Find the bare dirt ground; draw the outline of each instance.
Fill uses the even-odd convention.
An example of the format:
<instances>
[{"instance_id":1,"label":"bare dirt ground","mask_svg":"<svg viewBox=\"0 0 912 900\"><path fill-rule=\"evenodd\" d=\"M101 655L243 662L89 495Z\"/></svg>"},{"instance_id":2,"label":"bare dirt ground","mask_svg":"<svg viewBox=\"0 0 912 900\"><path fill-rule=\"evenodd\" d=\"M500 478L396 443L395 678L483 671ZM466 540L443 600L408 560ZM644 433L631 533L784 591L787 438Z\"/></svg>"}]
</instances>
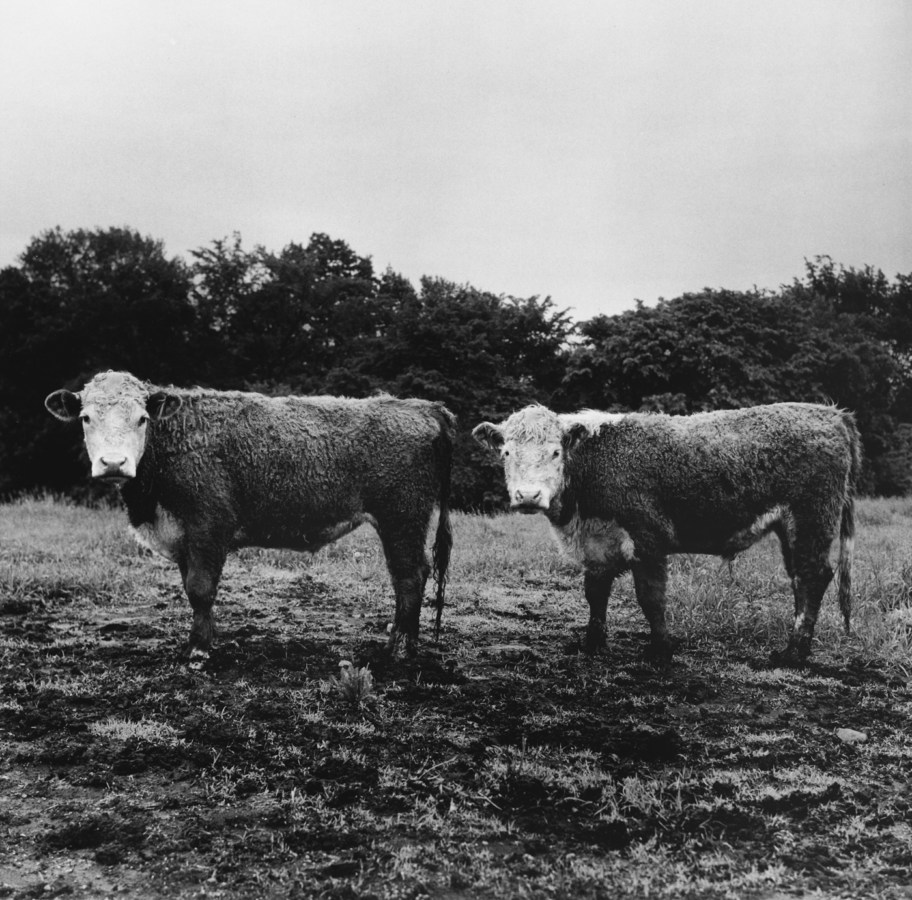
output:
<instances>
[{"instance_id":1,"label":"bare dirt ground","mask_svg":"<svg viewBox=\"0 0 912 900\"><path fill-rule=\"evenodd\" d=\"M823 623L813 662L802 672L770 668L768 653L783 637L790 606L787 583L771 551L762 551L733 577L714 562L680 561L672 584L681 596L675 626L686 642L672 666L657 669L642 659L647 635L628 584L622 583L609 611L611 652L592 659L577 649L586 616L579 575L556 558L540 520L456 518L457 553L440 643L432 642L433 610L424 610L422 649L416 661L388 661L383 650L392 603L378 542L365 530L314 557L246 550L229 561L218 604L219 643L207 672L190 671L182 657L190 616L174 566L142 552L123 536L123 513L75 509L44 501L0 511L0 897L254 898L588 897L912 897L912 692L908 684L908 590L900 556L884 561L861 548L857 572L862 637L842 637L834 624ZM871 547L912 536L910 509L868 508ZM346 696L331 680L343 658L370 669L374 683L363 698ZM899 624L872 643L873 622L891 616Z\"/></svg>"}]
</instances>

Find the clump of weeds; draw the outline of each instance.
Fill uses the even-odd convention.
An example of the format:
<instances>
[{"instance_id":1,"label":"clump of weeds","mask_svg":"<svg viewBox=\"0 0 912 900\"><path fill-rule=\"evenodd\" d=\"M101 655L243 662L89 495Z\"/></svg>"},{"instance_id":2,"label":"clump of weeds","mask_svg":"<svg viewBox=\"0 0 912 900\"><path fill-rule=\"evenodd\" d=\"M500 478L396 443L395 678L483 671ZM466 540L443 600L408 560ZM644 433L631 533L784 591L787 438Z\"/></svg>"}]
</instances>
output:
<instances>
[{"instance_id":1,"label":"clump of weeds","mask_svg":"<svg viewBox=\"0 0 912 900\"><path fill-rule=\"evenodd\" d=\"M329 684L334 694L345 703L356 708L360 707L375 699L374 680L369 666L355 667L349 660L342 660L339 664L340 676L330 676Z\"/></svg>"}]
</instances>

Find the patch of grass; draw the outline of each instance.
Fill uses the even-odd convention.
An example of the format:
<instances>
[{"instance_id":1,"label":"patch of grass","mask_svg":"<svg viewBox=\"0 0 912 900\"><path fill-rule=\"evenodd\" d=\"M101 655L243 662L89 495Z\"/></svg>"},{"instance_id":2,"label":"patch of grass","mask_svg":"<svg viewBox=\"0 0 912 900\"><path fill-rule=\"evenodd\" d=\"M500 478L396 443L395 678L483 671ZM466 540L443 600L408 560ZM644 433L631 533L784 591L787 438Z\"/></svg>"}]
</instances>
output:
<instances>
[{"instance_id":1,"label":"patch of grass","mask_svg":"<svg viewBox=\"0 0 912 900\"><path fill-rule=\"evenodd\" d=\"M100 737L119 741L138 740L152 743L173 744L179 740L177 730L172 726L166 723L154 721L144 718L137 721L133 721L117 717L110 717L104 721L91 723L88 727L90 733Z\"/></svg>"},{"instance_id":2,"label":"patch of grass","mask_svg":"<svg viewBox=\"0 0 912 900\"><path fill-rule=\"evenodd\" d=\"M2 507L0 518L0 613L16 614L17 609L27 610L85 600L101 605L109 605L129 600L139 593L137 570L143 567L142 552L127 534L121 511L110 509L87 509L47 497L23 499Z\"/></svg>"},{"instance_id":3,"label":"patch of grass","mask_svg":"<svg viewBox=\"0 0 912 900\"><path fill-rule=\"evenodd\" d=\"M858 524L853 575L854 602L851 635L845 635L833 584L825 596L817 628L815 653L832 650L845 657L863 658L871 665L892 669L902 678L909 677L912 642L912 499L862 499L858 503ZM543 516L454 517L456 537L451 596L468 599L482 623L489 615L535 614L528 603L530 593L544 592L551 609L566 614L568 628L584 629L588 611L582 595L582 575L577 566L559 554ZM689 643L722 640L733 646L765 644L771 650L785 645L793 614L793 597L777 540L770 537L729 564L715 557L680 555L670 558L668 619L670 628ZM613 628L642 630L645 626L628 575L615 582L609 613L609 640ZM535 634L535 621L524 632Z\"/></svg>"},{"instance_id":4,"label":"patch of grass","mask_svg":"<svg viewBox=\"0 0 912 900\"><path fill-rule=\"evenodd\" d=\"M845 637L830 591L808 670L769 669L768 652L785 640L793 602L776 543L764 542L728 567L709 557L678 557L672 563L668 616L685 645L670 668L655 668L643 660L647 629L628 578L619 579L608 611L608 652L591 658L578 651L588 616L579 569L560 556L542 517L454 515L455 543L441 643L429 641L430 610L424 610L418 657L391 661L383 654L394 604L379 540L365 527L315 555L249 549L229 558L215 611L219 634L208 672L191 672L181 656L191 619L175 566L142 552L127 535L122 511L82 509L42 498L0 509L0 689L0 873L17 871L17 892L144 898L291 896L417 898L422 896L508 898L863 896L897 900L912 879L909 765L912 758L912 698L907 683L912 503L863 500L859 505L854 633ZM847 745L835 736L839 727L865 731L865 744ZM353 660L348 679L338 669L339 658Z\"/></svg>"},{"instance_id":5,"label":"patch of grass","mask_svg":"<svg viewBox=\"0 0 912 900\"><path fill-rule=\"evenodd\" d=\"M354 667L350 661L342 660L339 664L340 673L338 677L332 676L328 683L334 694L342 701L352 706L357 707L374 699L374 681L369 666Z\"/></svg>"}]
</instances>

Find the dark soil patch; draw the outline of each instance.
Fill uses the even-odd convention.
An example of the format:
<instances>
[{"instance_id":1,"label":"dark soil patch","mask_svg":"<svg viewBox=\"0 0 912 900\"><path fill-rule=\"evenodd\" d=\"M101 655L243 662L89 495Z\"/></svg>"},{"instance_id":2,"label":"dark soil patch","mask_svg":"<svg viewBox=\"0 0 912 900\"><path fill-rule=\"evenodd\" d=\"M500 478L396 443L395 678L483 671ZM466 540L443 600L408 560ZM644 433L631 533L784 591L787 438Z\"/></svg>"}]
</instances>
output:
<instances>
[{"instance_id":1,"label":"dark soil patch","mask_svg":"<svg viewBox=\"0 0 912 900\"><path fill-rule=\"evenodd\" d=\"M675 896L785 896L815 889L846 897L862 882L873 897L898 898L912 880L912 778L912 694L901 680L872 665L821 658L801 672L771 674L765 644L731 646L711 638L683 649L673 664L657 668L644 661L645 629L619 628L605 653L593 658L568 648L568 613L555 605L563 584L527 585L521 605L479 619L453 586L441 643L432 642L428 609L420 651L413 660L388 656L384 628L392 603L385 582L360 606L350 599L351 583L292 577L265 590L250 560L232 570L219 615L219 641L204 672L190 671L183 655L189 620L165 567L149 570L158 583L125 611L61 591L39 603L9 598L0 607L0 791L0 896L279 897L623 897L626 890ZM346 701L330 684L342 658L371 671L374 687L367 697ZM836 728L863 730L869 740L855 746L838 739Z\"/></svg>"}]
</instances>

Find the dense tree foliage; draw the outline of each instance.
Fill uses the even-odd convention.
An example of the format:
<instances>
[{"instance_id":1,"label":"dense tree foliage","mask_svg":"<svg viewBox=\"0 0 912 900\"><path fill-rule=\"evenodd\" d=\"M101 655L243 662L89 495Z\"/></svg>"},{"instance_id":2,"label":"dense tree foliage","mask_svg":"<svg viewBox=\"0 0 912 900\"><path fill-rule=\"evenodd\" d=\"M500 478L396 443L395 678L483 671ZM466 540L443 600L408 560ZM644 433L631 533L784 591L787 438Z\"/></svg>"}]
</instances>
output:
<instances>
[{"instance_id":1,"label":"dense tree foliage","mask_svg":"<svg viewBox=\"0 0 912 900\"><path fill-rule=\"evenodd\" d=\"M417 287L391 269L375 274L370 258L358 255L344 242L316 232L306 244L291 243L277 253L259 246L246 250L237 234L194 251L190 262L166 257L162 243L124 228L47 232L31 241L17 264L0 271L0 494L44 488L80 494L87 484L76 428L65 432L43 411L43 396L60 385L77 388L96 370L121 367L153 382L297 393L337 393L363 397L380 391L443 400L460 419L453 499L463 507L488 507L503 496L496 464L469 437L470 428L482 419L497 419L535 400L565 410L586 407L683 413L785 400L830 401L856 411L866 445L865 490L877 493L905 493L912 485L912 274L889 280L880 270L844 268L825 256L807 262L804 277L775 291L707 290L575 324L547 298L502 296L435 277L423 277Z\"/></svg>"}]
</instances>

